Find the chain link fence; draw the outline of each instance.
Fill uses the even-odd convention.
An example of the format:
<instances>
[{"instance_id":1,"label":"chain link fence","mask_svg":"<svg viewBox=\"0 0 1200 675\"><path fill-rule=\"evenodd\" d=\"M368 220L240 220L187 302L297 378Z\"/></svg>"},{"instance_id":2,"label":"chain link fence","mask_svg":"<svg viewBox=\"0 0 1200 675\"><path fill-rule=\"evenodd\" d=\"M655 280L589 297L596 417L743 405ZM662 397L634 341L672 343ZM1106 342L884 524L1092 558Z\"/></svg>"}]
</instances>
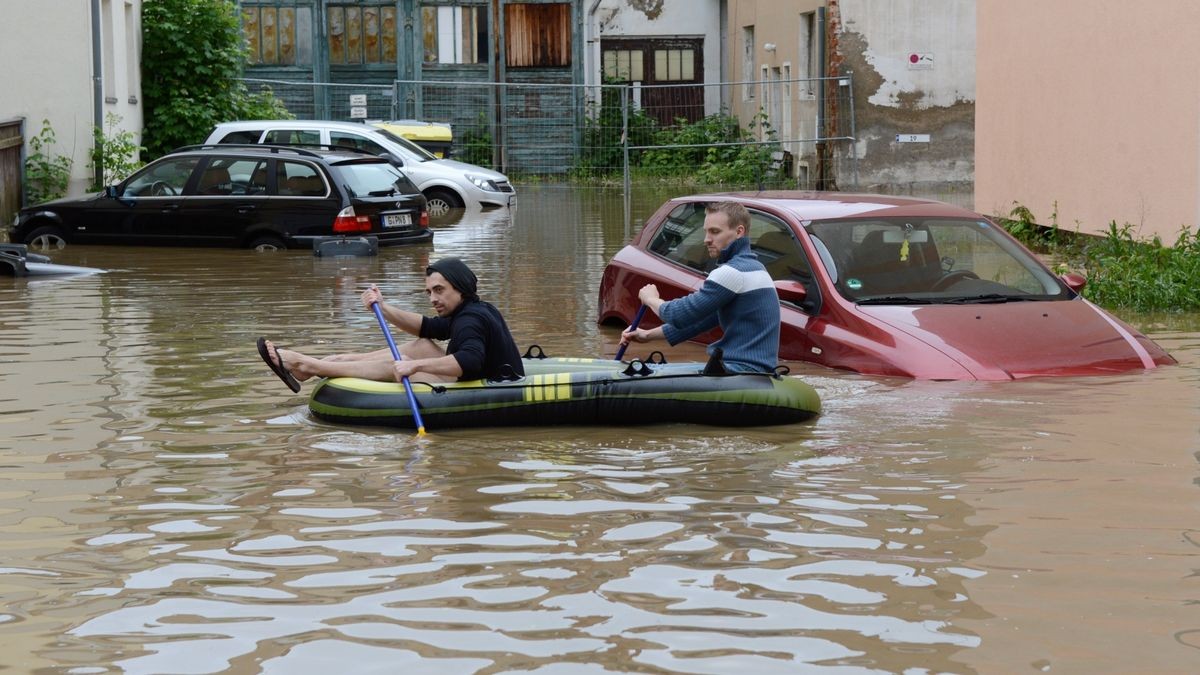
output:
<instances>
[{"instance_id":1,"label":"chain link fence","mask_svg":"<svg viewBox=\"0 0 1200 675\"><path fill-rule=\"evenodd\" d=\"M388 85L245 80L252 90L270 89L297 118L371 121L418 120L451 125L453 159L502 171L515 182L551 181L632 186L639 182L676 183L701 189L852 189L857 186L852 79L845 77L674 85L581 85L397 80Z\"/></svg>"}]
</instances>

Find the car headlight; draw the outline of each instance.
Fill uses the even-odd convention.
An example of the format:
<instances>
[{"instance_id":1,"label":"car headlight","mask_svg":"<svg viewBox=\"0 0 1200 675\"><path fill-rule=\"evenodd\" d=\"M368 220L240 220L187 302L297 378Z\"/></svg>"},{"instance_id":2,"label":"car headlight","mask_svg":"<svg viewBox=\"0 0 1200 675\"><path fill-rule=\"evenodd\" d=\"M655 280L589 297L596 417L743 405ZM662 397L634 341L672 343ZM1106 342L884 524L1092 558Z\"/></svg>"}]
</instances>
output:
<instances>
[{"instance_id":1,"label":"car headlight","mask_svg":"<svg viewBox=\"0 0 1200 675\"><path fill-rule=\"evenodd\" d=\"M466 173L465 176L472 184L481 189L487 191L498 191L492 180L485 176L477 174Z\"/></svg>"}]
</instances>

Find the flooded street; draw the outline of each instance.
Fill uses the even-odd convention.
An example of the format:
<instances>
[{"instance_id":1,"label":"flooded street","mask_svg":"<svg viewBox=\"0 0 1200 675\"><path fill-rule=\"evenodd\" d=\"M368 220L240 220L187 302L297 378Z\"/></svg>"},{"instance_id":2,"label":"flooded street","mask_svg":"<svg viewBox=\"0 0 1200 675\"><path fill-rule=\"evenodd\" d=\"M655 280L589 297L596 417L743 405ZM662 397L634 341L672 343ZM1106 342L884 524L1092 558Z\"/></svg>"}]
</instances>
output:
<instances>
[{"instance_id":1,"label":"flooded street","mask_svg":"<svg viewBox=\"0 0 1200 675\"><path fill-rule=\"evenodd\" d=\"M522 186L516 211L472 213L438 228L433 244L384 249L377 258L316 258L310 253L68 246L53 261L109 270L96 276L0 281L0 667L15 673L512 673L1093 672L1193 673L1200 669L1200 470L1200 316L1124 317L1176 356L1179 366L1108 378L1054 378L1012 383L946 383L870 378L790 364L822 396L824 413L810 423L757 429L688 426L431 430L423 440L404 430L332 426L309 416L304 391L294 396L262 365L254 346L258 335L313 354L385 347L374 317L358 305L360 289L376 281L390 302L424 313L423 269L431 259L464 257L480 277L480 295L502 309L520 347L538 343L549 355L612 357L619 331L595 325L600 272L625 241L620 192ZM663 350L671 360L701 360L702 346ZM634 219L647 219L664 195L634 203Z\"/></svg>"}]
</instances>

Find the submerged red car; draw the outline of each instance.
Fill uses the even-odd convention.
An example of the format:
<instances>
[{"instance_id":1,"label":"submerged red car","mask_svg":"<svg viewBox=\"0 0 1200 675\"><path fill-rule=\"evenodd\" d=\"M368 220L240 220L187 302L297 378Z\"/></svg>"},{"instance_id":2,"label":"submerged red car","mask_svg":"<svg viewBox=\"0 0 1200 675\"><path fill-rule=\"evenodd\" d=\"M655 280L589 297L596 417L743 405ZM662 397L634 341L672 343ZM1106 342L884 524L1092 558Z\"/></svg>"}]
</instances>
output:
<instances>
[{"instance_id":1,"label":"submerged red car","mask_svg":"<svg viewBox=\"0 0 1200 675\"><path fill-rule=\"evenodd\" d=\"M940 380L1009 380L1029 377L1112 374L1176 363L1174 359L1153 341L1079 295L1086 279L1076 274L1057 276L1021 244L988 219L970 210L930 200L876 195L779 191L688 196L669 200L647 222L644 228L605 268L599 294L599 323L627 326L639 308L638 288L655 282L665 300L679 297L699 288L716 262L708 258L703 243L704 206L710 201L731 200L743 203L751 213L751 247L775 280L782 307L780 357L866 374ZM641 327L658 325L651 312ZM715 331L699 338L705 343L717 338Z\"/></svg>"}]
</instances>

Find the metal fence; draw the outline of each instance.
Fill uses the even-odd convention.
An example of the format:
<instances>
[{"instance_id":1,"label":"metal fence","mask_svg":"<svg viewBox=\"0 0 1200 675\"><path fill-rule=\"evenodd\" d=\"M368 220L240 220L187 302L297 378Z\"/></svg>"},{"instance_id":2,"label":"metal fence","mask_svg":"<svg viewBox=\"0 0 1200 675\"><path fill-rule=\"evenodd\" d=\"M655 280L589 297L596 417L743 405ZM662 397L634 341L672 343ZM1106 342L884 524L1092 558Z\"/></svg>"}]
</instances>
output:
<instances>
[{"instance_id":1,"label":"metal fence","mask_svg":"<svg viewBox=\"0 0 1200 675\"><path fill-rule=\"evenodd\" d=\"M246 79L251 90L270 89L298 119L387 120L410 119L449 124L453 133L452 158L500 170L517 182L560 180L629 186L643 179L707 187L828 189L851 188L857 186L852 81L848 75L840 77L679 85L584 85L395 80L389 85L299 82Z\"/></svg>"}]
</instances>

